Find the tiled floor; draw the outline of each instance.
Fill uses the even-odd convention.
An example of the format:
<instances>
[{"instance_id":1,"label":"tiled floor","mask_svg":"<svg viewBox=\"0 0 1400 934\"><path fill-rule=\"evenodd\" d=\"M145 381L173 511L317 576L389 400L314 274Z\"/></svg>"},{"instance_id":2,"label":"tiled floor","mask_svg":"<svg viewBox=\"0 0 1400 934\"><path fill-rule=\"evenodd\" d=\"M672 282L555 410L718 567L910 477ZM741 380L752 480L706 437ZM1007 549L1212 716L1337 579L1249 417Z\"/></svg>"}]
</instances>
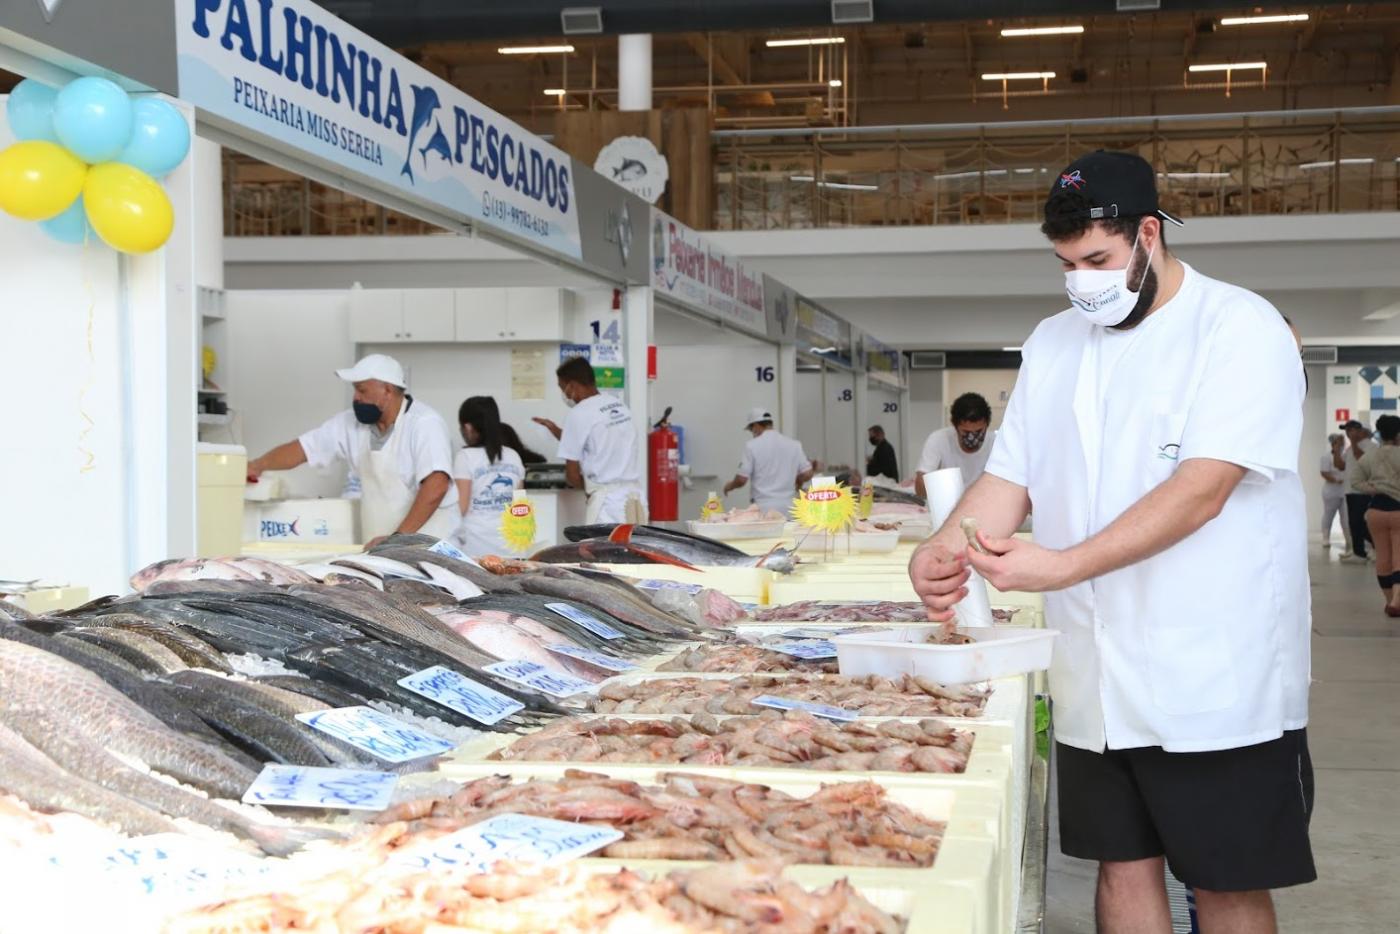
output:
<instances>
[{"instance_id":1,"label":"tiled floor","mask_svg":"<svg viewBox=\"0 0 1400 934\"><path fill-rule=\"evenodd\" d=\"M1314 635L1309 741L1316 774L1316 806L1312 824L1312 841L1320 878L1316 883L1275 893L1281 930L1293 934L1367 934L1400 930L1400 621L1384 617L1372 568L1325 560L1319 552L1312 564ZM1046 925L1047 934L1093 932L1094 865L1060 855L1053 814Z\"/></svg>"}]
</instances>

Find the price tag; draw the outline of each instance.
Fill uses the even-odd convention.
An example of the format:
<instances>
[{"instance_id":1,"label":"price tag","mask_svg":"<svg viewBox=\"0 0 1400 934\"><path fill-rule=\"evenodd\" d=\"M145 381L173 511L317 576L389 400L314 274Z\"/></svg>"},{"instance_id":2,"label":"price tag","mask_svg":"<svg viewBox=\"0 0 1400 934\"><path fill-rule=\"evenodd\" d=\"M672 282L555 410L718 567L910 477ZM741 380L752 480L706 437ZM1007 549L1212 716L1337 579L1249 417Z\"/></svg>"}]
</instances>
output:
<instances>
[{"instance_id":1,"label":"price tag","mask_svg":"<svg viewBox=\"0 0 1400 934\"><path fill-rule=\"evenodd\" d=\"M597 619L590 614L565 603L546 603L546 607L561 616L582 627L601 638L609 640L622 638L625 634Z\"/></svg>"},{"instance_id":2,"label":"price tag","mask_svg":"<svg viewBox=\"0 0 1400 934\"><path fill-rule=\"evenodd\" d=\"M492 725L523 709L525 705L517 700L479 683L443 666L434 666L398 680L398 684L433 701L458 712L484 725Z\"/></svg>"},{"instance_id":3,"label":"price tag","mask_svg":"<svg viewBox=\"0 0 1400 934\"><path fill-rule=\"evenodd\" d=\"M636 669L637 665L625 659L572 645L556 644L545 645L548 651L574 658L588 663L608 671L620 672Z\"/></svg>"},{"instance_id":4,"label":"price tag","mask_svg":"<svg viewBox=\"0 0 1400 934\"><path fill-rule=\"evenodd\" d=\"M548 695L558 697L569 697L581 692L592 690L596 685L570 675L550 669L532 661L500 661L484 667L483 670Z\"/></svg>"},{"instance_id":5,"label":"price tag","mask_svg":"<svg viewBox=\"0 0 1400 934\"><path fill-rule=\"evenodd\" d=\"M765 645L764 647L797 658L805 660L813 660L837 657L837 652L834 643L827 639L815 639Z\"/></svg>"},{"instance_id":6,"label":"price tag","mask_svg":"<svg viewBox=\"0 0 1400 934\"><path fill-rule=\"evenodd\" d=\"M421 870L440 868L465 868L484 873L497 861L504 860L539 865L557 865L598 850L622 839L624 834L614 828L512 814L501 814L419 847L410 847L389 856L390 863Z\"/></svg>"},{"instance_id":7,"label":"price tag","mask_svg":"<svg viewBox=\"0 0 1400 934\"><path fill-rule=\"evenodd\" d=\"M828 705L789 699L768 695L762 695L752 699L752 705L783 710L793 710L805 712L828 719L845 722L855 721L859 717L856 712Z\"/></svg>"},{"instance_id":8,"label":"price tag","mask_svg":"<svg viewBox=\"0 0 1400 934\"><path fill-rule=\"evenodd\" d=\"M166 833L134 838L107 852L85 853L76 858L77 868L96 866L119 890L134 891L170 904L197 904L211 898L220 897L232 887L267 875L275 869L275 861L258 859L236 851L211 847L208 843L176 833ZM75 861L59 854L50 861L61 870Z\"/></svg>"},{"instance_id":9,"label":"price tag","mask_svg":"<svg viewBox=\"0 0 1400 934\"><path fill-rule=\"evenodd\" d=\"M354 706L295 715L298 720L367 752L387 762L398 763L444 753L455 748L455 744L366 706Z\"/></svg>"},{"instance_id":10,"label":"price tag","mask_svg":"<svg viewBox=\"0 0 1400 934\"><path fill-rule=\"evenodd\" d=\"M475 562L448 540L444 539L437 542L428 549L431 552L457 560L475 564Z\"/></svg>"},{"instance_id":11,"label":"price tag","mask_svg":"<svg viewBox=\"0 0 1400 934\"><path fill-rule=\"evenodd\" d=\"M656 591L667 590L680 591L690 595L696 595L704 589L704 585L653 579L646 579L633 583L639 589Z\"/></svg>"},{"instance_id":12,"label":"price tag","mask_svg":"<svg viewBox=\"0 0 1400 934\"><path fill-rule=\"evenodd\" d=\"M301 807L324 807L354 810L381 810L388 807L398 776L393 773L335 768L267 764L243 796L243 802L253 804Z\"/></svg>"},{"instance_id":13,"label":"price tag","mask_svg":"<svg viewBox=\"0 0 1400 934\"><path fill-rule=\"evenodd\" d=\"M805 640L811 639L824 640L832 636L843 635L862 631L865 627L856 626L837 629L823 628L818 627L793 629L781 633L785 638Z\"/></svg>"}]
</instances>

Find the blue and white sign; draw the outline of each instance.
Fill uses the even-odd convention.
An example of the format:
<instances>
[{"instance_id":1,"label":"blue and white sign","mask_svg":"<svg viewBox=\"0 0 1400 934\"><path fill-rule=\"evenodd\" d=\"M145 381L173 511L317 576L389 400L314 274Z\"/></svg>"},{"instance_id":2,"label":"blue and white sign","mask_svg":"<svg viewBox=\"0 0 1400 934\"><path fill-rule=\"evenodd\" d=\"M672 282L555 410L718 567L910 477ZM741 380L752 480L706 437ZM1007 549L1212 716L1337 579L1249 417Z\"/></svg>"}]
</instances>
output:
<instances>
[{"instance_id":1,"label":"blue and white sign","mask_svg":"<svg viewBox=\"0 0 1400 934\"><path fill-rule=\"evenodd\" d=\"M624 634L588 613L569 604L563 603L547 603L546 607L559 615L584 628L595 635L606 640L613 640L622 638Z\"/></svg>"},{"instance_id":2,"label":"blue and white sign","mask_svg":"<svg viewBox=\"0 0 1400 934\"><path fill-rule=\"evenodd\" d=\"M454 744L366 706L355 706L298 714L295 718L314 728L363 750L386 762L397 763L445 753L455 748Z\"/></svg>"},{"instance_id":3,"label":"blue and white sign","mask_svg":"<svg viewBox=\"0 0 1400 934\"><path fill-rule=\"evenodd\" d=\"M276 861L259 859L242 852L210 846L208 842L177 833L165 833L133 838L107 851L78 848L50 856L47 861L55 868L80 878L99 879L119 893L147 897L172 910L221 897L245 883L252 883L274 872Z\"/></svg>"},{"instance_id":4,"label":"blue and white sign","mask_svg":"<svg viewBox=\"0 0 1400 934\"><path fill-rule=\"evenodd\" d=\"M388 807L398 779L397 775L387 772L321 767L310 767L276 764L267 764L241 799L246 803L273 806L307 807L378 811Z\"/></svg>"},{"instance_id":5,"label":"blue and white sign","mask_svg":"<svg viewBox=\"0 0 1400 934\"><path fill-rule=\"evenodd\" d=\"M702 235L661 211L652 209L653 261L652 284L655 289L681 303L707 312L723 322L744 331L766 337L768 333L763 274L738 257L722 250Z\"/></svg>"},{"instance_id":6,"label":"blue and white sign","mask_svg":"<svg viewBox=\"0 0 1400 934\"><path fill-rule=\"evenodd\" d=\"M627 660L611 655L572 645L562 644L549 644L544 647L553 653L577 659L607 671L621 672L636 669L637 665Z\"/></svg>"},{"instance_id":7,"label":"blue and white sign","mask_svg":"<svg viewBox=\"0 0 1400 934\"><path fill-rule=\"evenodd\" d=\"M826 639L815 639L771 644L764 647L803 660L815 660L837 657L837 652L834 643Z\"/></svg>"},{"instance_id":8,"label":"blue and white sign","mask_svg":"<svg viewBox=\"0 0 1400 934\"><path fill-rule=\"evenodd\" d=\"M655 579L644 579L632 583L637 589L658 591L669 590L680 591L690 595L699 594L705 587L700 584L692 584L676 581L671 581Z\"/></svg>"},{"instance_id":9,"label":"blue and white sign","mask_svg":"<svg viewBox=\"0 0 1400 934\"><path fill-rule=\"evenodd\" d=\"M501 814L421 846L407 848L389 856L389 864L420 870L443 869L467 869L477 872L486 872L499 860L539 865L557 865L598 850L622 839L625 834L613 828L514 814Z\"/></svg>"},{"instance_id":10,"label":"blue and white sign","mask_svg":"<svg viewBox=\"0 0 1400 934\"><path fill-rule=\"evenodd\" d=\"M561 255L579 260L582 254L572 163L566 154L366 34L306 0L175 0L180 99L317 161L330 162L387 189L451 215L461 215Z\"/></svg>"},{"instance_id":11,"label":"blue and white sign","mask_svg":"<svg viewBox=\"0 0 1400 934\"><path fill-rule=\"evenodd\" d=\"M492 725L525 708L523 703L443 666L434 666L400 679L397 684L485 725Z\"/></svg>"},{"instance_id":12,"label":"blue and white sign","mask_svg":"<svg viewBox=\"0 0 1400 934\"><path fill-rule=\"evenodd\" d=\"M851 722L858 719L858 713L834 706L778 697L770 695L761 695L750 700L752 705L782 710L796 710L836 721Z\"/></svg>"},{"instance_id":13,"label":"blue and white sign","mask_svg":"<svg viewBox=\"0 0 1400 934\"><path fill-rule=\"evenodd\" d=\"M527 660L499 661L483 667L483 670L502 678L548 695L563 698L591 690L596 686L592 683Z\"/></svg>"}]
</instances>

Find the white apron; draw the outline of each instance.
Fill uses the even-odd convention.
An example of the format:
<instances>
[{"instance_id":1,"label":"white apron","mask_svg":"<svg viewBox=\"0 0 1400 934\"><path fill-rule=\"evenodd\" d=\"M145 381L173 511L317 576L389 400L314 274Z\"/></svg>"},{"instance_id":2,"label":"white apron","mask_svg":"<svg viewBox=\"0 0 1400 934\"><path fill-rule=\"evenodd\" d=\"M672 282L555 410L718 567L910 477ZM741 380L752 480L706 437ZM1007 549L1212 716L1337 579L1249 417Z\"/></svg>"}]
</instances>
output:
<instances>
[{"instance_id":1,"label":"white apron","mask_svg":"<svg viewBox=\"0 0 1400 934\"><path fill-rule=\"evenodd\" d=\"M585 493L587 497L585 519L586 524L619 524L627 521L626 512L628 496L636 496L643 509L642 522L646 520L645 501L641 490L635 483L590 486Z\"/></svg>"},{"instance_id":2,"label":"white apron","mask_svg":"<svg viewBox=\"0 0 1400 934\"><path fill-rule=\"evenodd\" d=\"M398 468L398 451L405 432L399 431L397 422L379 451L372 450L369 431L361 432L361 447L356 465L362 488L360 503L360 528L362 540L367 542L396 532L417 498L419 486L404 483ZM455 504L439 507L418 532L441 539L451 536L461 518Z\"/></svg>"}]
</instances>

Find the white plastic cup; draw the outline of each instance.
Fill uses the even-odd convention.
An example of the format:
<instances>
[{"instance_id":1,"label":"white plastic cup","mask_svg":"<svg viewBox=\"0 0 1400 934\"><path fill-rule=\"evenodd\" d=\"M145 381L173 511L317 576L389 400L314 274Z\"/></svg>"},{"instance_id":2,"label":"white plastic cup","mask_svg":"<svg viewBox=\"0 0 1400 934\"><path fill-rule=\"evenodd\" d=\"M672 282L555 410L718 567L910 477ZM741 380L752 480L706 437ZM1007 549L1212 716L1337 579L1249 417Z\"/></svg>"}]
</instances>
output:
<instances>
[{"instance_id":1,"label":"white plastic cup","mask_svg":"<svg viewBox=\"0 0 1400 934\"><path fill-rule=\"evenodd\" d=\"M949 519L966 489L960 468L947 468L924 474L928 510L933 524L933 531L937 532ZM974 569L966 585L969 594L953 608L960 627L989 627L994 625L989 598L985 583Z\"/></svg>"}]
</instances>

